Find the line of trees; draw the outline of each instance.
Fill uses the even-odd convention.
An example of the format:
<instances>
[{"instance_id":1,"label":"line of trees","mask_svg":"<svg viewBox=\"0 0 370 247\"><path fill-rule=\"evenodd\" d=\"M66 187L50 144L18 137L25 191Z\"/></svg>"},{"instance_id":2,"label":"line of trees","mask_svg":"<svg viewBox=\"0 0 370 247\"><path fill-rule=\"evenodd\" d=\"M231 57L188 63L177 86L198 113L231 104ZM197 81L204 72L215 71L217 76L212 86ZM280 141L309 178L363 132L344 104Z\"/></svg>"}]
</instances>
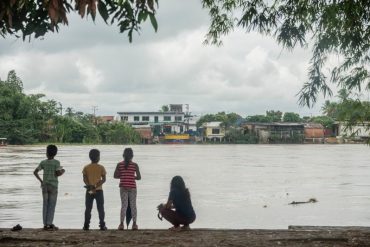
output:
<instances>
[{"instance_id":1,"label":"line of trees","mask_svg":"<svg viewBox=\"0 0 370 247\"><path fill-rule=\"evenodd\" d=\"M0 137L7 137L10 144L28 144L46 142L71 143L100 143L113 144L140 143L141 139L140 135L131 127L124 123L119 122L115 123L99 123L92 114L86 114L82 112L74 112L72 108L66 108L66 115L60 115L60 111L58 102L44 99L45 95L41 94L36 94L26 95L23 91L23 83L14 70L8 73L7 79L4 81L0 80Z\"/></svg>"}]
</instances>

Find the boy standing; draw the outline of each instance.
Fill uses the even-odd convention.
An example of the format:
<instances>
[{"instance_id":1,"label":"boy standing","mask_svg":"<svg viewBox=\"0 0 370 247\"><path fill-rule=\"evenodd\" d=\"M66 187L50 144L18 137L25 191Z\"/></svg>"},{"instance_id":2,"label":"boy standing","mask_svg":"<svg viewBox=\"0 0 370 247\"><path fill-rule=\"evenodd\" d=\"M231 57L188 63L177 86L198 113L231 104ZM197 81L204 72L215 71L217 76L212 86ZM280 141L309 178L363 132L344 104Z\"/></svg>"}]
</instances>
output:
<instances>
[{"instance_id":1,"label":"boy standing","mask_svg":"<svg viewBox=\"0 0 370 247\"><path fill-rule=\"evenodd\" d=\"M105 218L104 205L104 199L102 187L103 183L105 183L106 179L106 171L104 167L98 163L100 159L100 153L98 149L93 149L89 151L89 156L91 163L85 166L82 171L83 175L83 180L86 186L85 205L86 206L85 213L85 218L84 223L83 230L89 230L89 228L91 217L91 211L93 206L93 202L95 198L99 216L99 224L100 230L107 230L104 219Z\"/></svg>"},{"instance_id":2,"label":"boy standing","mask_svg":"<svg viewBox=\"0 0 370 247\"><path fill-rule=\"evenodd\" d=\"M43 218L44 230L59 230L53 223L54 216L57 199L58 191L58 177L64 174L65 170L60 166L60 161L53 159L56 155L58 150L55 145L48 145L46 151L47 159L40 162L39 166L35 169L34 174L41 184L43 199ZM41 170L43 170L43 179L41 179L38 173Z\"/></svg>"}]
</instances>

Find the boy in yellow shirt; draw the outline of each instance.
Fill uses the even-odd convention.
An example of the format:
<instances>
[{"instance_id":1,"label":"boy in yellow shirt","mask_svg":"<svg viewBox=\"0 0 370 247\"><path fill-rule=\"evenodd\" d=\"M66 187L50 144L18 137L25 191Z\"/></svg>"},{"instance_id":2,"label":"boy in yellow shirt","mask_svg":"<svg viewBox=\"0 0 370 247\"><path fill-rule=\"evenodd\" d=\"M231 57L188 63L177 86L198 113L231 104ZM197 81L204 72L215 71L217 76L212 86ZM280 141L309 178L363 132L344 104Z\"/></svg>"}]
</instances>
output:
<instances>
[{"instance_id":1,"label":"boy in yellow shirt","mask_svg":"<svg viewBox=\"0 0 370 247\"><path fill-rule=\"evenodd\" d=\"M91 161L91 163L85 166L82 171L83 175L83 180L85 184L86 191L85 200L85 218L84 223L83 230L89 230L89 228L91 217L91 212L93 204L95 198L99 217L99 224L100 230L107 230L104 219L105 218L104 203L104 197L102 187L103 183L105 183L106 179L106 171L104 167L98 163L100 159L100 151L96 149L92 149L89 153L89 157Z\"/></svg>"}]
</instances>

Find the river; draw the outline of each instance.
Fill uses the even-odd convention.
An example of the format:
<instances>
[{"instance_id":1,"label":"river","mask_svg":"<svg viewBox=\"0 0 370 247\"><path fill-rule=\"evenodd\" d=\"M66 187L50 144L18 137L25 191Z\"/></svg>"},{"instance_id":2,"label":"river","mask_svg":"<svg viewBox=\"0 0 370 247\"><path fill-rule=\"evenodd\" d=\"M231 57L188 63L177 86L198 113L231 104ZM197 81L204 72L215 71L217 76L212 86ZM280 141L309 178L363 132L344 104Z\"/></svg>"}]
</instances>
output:
<instances>
[{"instance_id":1,"label":"river","mask_svg":"<svg viewBox=\"0 0 370 247\"><path fill-rule=\"evenodd\" d=\"M290 225L349 225L370 226L370 147L365 145L319 145L145 145L131 146L134 151L134 161L139 164L143 180L138 181L138 225L142 228L166 228L170 225L157 219L156 206L167 198L171 178L175 175L182 175L190 191L197 218L193 228L258 228L265 229L280 228L285 229ZM101 164L105 166L107 171L107 181L104 185L106 220L108 228L115 229L119 223L120 201L118 183L113 177L115 166L121 160L124 146L116 145L65 145L60 147L56 157L66 169L66 173L59 179L59 192L54 223L61 228L82 228L84 213L84 191L82 177L83 166L89 163L88 153L91 148L98 148L101 152ZM42 227L42 197L39 183L33 175L33 171L41 160L45 158L45 146L8 146L0 148L0 228L9 228L17 224L27 227ZM91 228L98 228L98 217L95 202L94 204ZM290 205L291 201L306 201L314 197L318 203Z\"/></svg>"}]
</instances>

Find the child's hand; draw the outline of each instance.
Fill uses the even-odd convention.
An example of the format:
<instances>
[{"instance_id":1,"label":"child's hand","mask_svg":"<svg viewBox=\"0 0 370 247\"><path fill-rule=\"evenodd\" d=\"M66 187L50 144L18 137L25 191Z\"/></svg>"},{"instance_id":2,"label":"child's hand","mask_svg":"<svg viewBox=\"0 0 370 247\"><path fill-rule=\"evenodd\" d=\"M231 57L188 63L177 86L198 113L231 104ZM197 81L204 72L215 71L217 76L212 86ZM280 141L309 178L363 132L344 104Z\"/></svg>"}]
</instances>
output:
<instances>
[{"instance_id":1,"label":"child's hand","mask_svg":"<svg viewBox=\"0 0 370 247\"><path fill-rule=\"evenodd\" d=\"M55 176L58 176L56 177L61 176L64 174L65 170L63 169L59 170L56 170L55 172Z\"/></svg>"},{"instance_id":2,"label":"child's hand","mask_svg":"<svg viewBox=\"0 0 370 247\"><path fill-rule=\"evenodd\" d=\"M158 205L157 208L159 210L161 210L165 205L162 203Z\"/></svg>"}]
</instances>

